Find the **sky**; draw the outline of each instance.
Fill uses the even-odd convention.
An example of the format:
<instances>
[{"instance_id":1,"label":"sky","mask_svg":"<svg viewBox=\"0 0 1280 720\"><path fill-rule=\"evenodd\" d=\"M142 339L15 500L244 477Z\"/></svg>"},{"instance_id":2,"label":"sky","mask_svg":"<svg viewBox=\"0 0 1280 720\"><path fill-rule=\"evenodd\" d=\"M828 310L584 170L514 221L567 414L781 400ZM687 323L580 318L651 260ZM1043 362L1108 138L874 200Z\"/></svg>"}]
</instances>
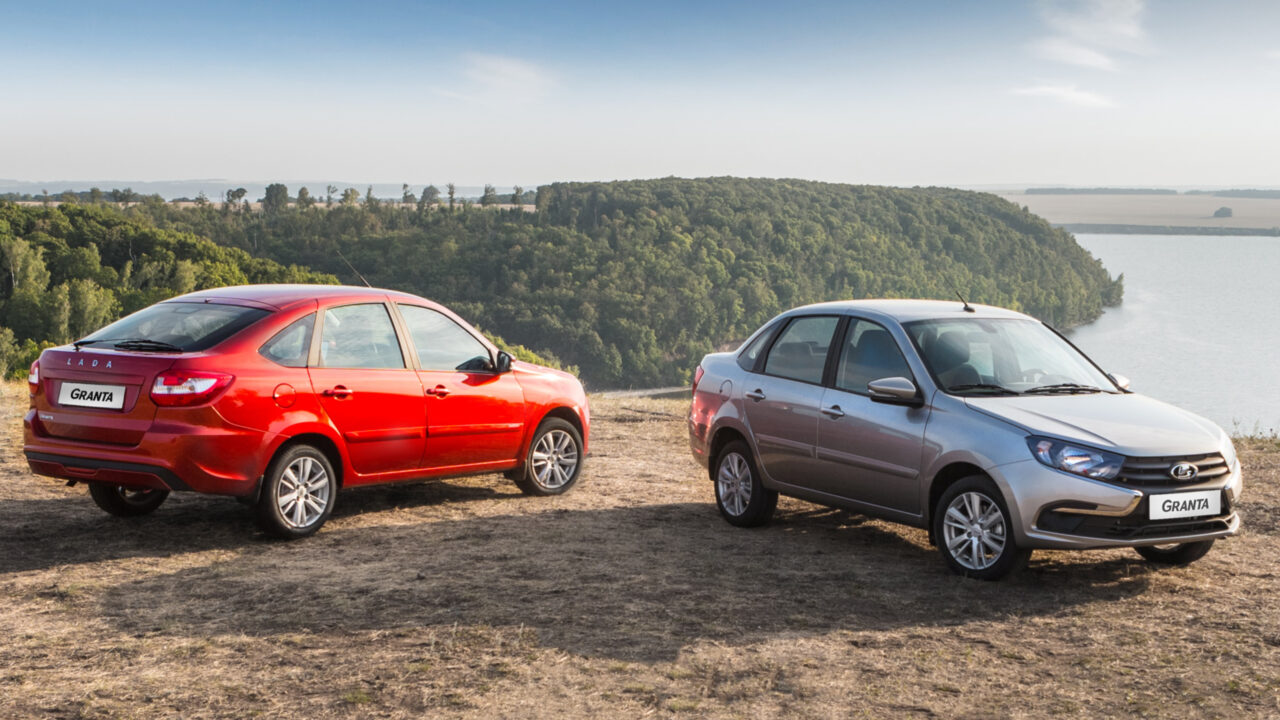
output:
<instances>
[{"instance_id":1,"label":"sky","mask_svg":"<svg viewBox=\"0 0 1280 720\"><path fill-rule=\"evenodd\" d=\"M295 2L16 3L0 0L0 177L23 180L334 179L387 183L531 186L550 181L729 175L913 186L1018 187L1023 185L1245 187L1280 185L1280 2L1113 0L882 2L409 3Z\"/></svg>"}]
</instances>

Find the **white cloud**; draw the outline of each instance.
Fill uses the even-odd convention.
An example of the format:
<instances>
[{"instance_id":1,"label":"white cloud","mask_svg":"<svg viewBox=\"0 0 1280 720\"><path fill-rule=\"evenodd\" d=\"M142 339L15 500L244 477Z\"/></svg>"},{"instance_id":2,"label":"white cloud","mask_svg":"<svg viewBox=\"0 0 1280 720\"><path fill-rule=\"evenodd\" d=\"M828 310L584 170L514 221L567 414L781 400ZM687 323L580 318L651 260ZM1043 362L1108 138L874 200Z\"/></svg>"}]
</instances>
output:
<instances>
[{"instance_id":1,"label":"white cloud","mask_svg":"<svg viewBox=\"0 0 1280 720\"><path fill-rule=\"evenodd\" d=\"M1057 62L1090 68L1111 70L1115 68L1113 54L1145 54L1149 50L1146 32L1142 24L1146 0L1041 0L1041 13L1051 35L1032 43L1031 48L1039 56Z\"/></svg>"},{"instance_id":2,"label":"white cloud","mask_svg":"<svg viewBox=\"0 0 1280 720\"><path fill-rule=\"evenodd\" d=\"M1035 53L1046 59L1069 64L1106 70L1115 70L1115 64L1109 56L1097 50L1076 43L1065 38L1057 37L1049 37L1033 43L1032 48Z\"/></svg>"},{"instance_id":3,"label":"white cloud","mask_svg":"<svg viewBox=\"0 0 1280 720\"><path fill-rule=\"evenodd\" d=\"M521 59L498 55L474 53L469 53L463 56L464 63L463 76L473 88L484 90L487 94L500 95L512 95L525 98L537 97L543 94L552 84L552 78L547 71L535 64Z\"/></svg>"},{"instance_id":4,"label":"white cloud","mask_svg":"<svg viewBox=\"0 0 1280 720\"><path fill-rule=\"evenodd\" d=\"M1020 88L1011 91L1015 94L1036 97L1047 97L1065 104L1081 107L1109 107L1113 105L1112 101L1101 95L1080 89L1074 85L1040 85L1032 87Z\"/></svg>"}]
</instances>

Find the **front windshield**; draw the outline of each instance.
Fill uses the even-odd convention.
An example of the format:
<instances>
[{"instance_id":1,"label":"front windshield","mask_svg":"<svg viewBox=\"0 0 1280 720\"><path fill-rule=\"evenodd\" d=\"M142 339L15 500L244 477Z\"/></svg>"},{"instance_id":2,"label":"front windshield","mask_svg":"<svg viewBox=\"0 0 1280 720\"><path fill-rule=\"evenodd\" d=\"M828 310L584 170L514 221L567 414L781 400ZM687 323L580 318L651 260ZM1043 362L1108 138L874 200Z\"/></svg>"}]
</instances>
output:
<instances>
[{"instance_id":1,"label":"front windshield","mask_svg":"<svg viewBox=\"0 0 1280 720\"><path fill-rule=\"evenodd\" d=\"M943 390L955 394L1048 394L1105 391L1116 392L1115 385L1085 357L1057 334L1036 320L957 318L910 322L904 325L932 376Z\"/></svg>"}]
</instances>

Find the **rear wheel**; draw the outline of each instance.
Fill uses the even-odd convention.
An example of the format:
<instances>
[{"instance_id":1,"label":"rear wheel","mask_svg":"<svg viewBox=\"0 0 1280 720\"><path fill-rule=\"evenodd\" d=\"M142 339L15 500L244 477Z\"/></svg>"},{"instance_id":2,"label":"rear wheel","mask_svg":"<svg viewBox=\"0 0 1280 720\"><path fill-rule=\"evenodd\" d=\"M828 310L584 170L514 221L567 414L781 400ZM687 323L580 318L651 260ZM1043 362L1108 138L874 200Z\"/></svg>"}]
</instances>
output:
<instances>
[{"instance_id":1,"label":"rear wheel","mask_svg":"<svg viewBox=\"0 0 1280 720\"><path fill-rule=\"evenodd\" d=\"M1012 530L1011 517L999 488L987 476L973 475L959 480L945 490L934 509L934 533L939 549L950 568L959 574L985 580L996 580L1025 565L1031 551L1018 548Z\"/></svg>"},{"instance_id":2,"label":"rear wheel","mask_svg":"<svg viewBox=\"0 0 1280 720\"><path fill-rule=\"evenodd\" d=\"M149 514L158 508L169 495L169 491L156 489L137 489L99 483L89 483L89 490L91 497L100 508L113 515L123 517L131 517Z\"/></svg>"},{"instance_id":3,"label":"rear wheel","mask_svg":"<svg viewBox=\"0 0 1280 720\"><path fill-rule=\"evenodd\" d=\"M543 496L563 494L572 488L580 476L583 454L581 434L571 423L559 418L547 418L540 424L535 433L523 468L512 479L524 494L536 496Z\"/></svg>"},{"instance_id":4,"label":"rear wheel","mask_svg":"<svg viewBox=\"0 0 1280 720\"><path fill-rule=\"evenodd\" d=\"M1135 547L1135 549L1143 558L1152 563L1171 565L1186 565L1199 559L1209 552L1215 542L1214 538L1208 540L1184 543Z\"/></svg>"},{"instance_id":5,"label":"rear wheel","mask_svg":"<svg viewBox=\"0 0 1280 720\"><path fill-rule=\"evenodd\" d=\"M326 521L332 510L337 490L336 477L328 457L315 447L308 445L296 445L281 453L273 460L264 477L256 512L258 526L268 534L287 539L301 538L315 533Z\"/></svg>"},{"instance_id":6,"label":"rear wheel","mask_svg":"<svg viewBox=\"0 0 1280 720\"><path fill-rule=\"evenodd\" d=\"M726 521L739 527L753 527L763 525L769 522L776 509L778 493L764 487L756 470L751 451L743 441L734 441L726 444L717 457L714 484L717 507Z\"/></svg>"}]
</instances>

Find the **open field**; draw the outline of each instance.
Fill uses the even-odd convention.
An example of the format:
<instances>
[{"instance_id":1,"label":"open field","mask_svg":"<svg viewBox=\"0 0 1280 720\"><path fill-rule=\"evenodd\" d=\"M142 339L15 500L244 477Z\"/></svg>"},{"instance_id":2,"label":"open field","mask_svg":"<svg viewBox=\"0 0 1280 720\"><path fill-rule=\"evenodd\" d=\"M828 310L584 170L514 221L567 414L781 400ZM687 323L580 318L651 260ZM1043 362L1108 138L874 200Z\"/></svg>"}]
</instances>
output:
<instances>
[{"instance_id":1,"label":"open field","mask_svg":"<svg viewBox=\"0 0 1280 720\"><path fill-rule=\"evenodd\" d=\"M230 500L176 495L152 517L127 522L98 512L82 489L31 476L20 456L20 423L26 388L12 382L0 388L5 440L0 449L0 717L712 717L1276 717L1280 711L1280 452L1273 440L1241 446L1247 470L1244 531L1189 568L1155 570L1130 551L1037 553L1027 571L1001 584L966 580L949 574L920 531L786 500L774 525L754 531L731 528L715 514L709 481L687 453L682 400L594 399L593 453L579 488L563 498L525 499L501 476L348 492L320 535L288 544L257 536L246 508Z\"/></svg>"},{"instance_id":2,"label":"open field","mask_svg":"<svg viewBox=\"0 0 1280 720\"><path fill-rule=\"evenodd\" d=\"M1111 224L1269 229L1280 227L1280 198L1231 198L1206 195L1184 195L1027 194L1018 192L1000 192L1000 196L1029 210L1055 224ZM1225 205L1234 211L1231 218L1214 218L1212 213Z\"/></svg>"}]
</instances>

